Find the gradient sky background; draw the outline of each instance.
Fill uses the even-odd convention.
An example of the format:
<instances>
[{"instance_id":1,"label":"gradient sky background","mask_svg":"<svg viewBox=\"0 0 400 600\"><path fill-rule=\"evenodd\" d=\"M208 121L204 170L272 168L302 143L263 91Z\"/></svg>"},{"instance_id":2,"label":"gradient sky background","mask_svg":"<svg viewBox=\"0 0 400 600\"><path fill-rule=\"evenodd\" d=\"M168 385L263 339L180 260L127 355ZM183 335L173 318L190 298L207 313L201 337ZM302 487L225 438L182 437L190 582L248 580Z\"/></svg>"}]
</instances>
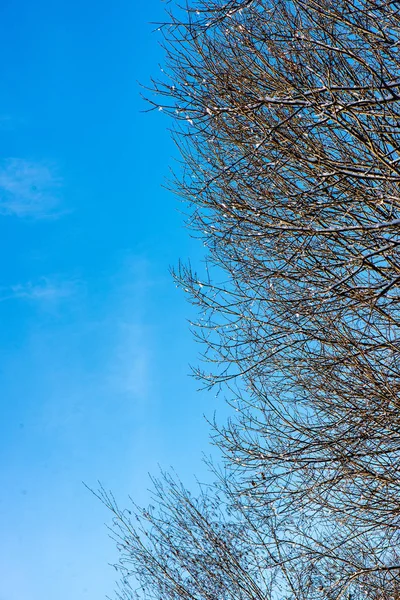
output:
<instances>
[{"instance_id":1,"label":"gradient sky background","mask_svg":"<svg viewBox=\"0 0 400 600\"><path fill-rule=\"evenodd\" d=\"M112 595L116 573L109 565L117 556L104 524L111 519L105 508L83 487L82 480L95 488L98 479L124 504L129 493L140 503L147 502L148 473L173 465L186 482L193 473L205 477L200 454L208 448L208 429L202 414L211 414L220 403L210 394L196 392L197 383L187 376L189 363L195 363L199 348L193 341L186 322L192 311L171 280L168 268L182 258L199 259L203 250L184 229L178 201L161 187L176 152L167 132L168 122L159 111L144 115L137 83L157 74L162 55L152 21L163 20L164 4L159 0L117 0L113 2L98 0L1 0L0 5L1 86L0 101L0 253L0 382L1 404L0 441L0 600L93 600Z\"/></svg>"}]
</instances>

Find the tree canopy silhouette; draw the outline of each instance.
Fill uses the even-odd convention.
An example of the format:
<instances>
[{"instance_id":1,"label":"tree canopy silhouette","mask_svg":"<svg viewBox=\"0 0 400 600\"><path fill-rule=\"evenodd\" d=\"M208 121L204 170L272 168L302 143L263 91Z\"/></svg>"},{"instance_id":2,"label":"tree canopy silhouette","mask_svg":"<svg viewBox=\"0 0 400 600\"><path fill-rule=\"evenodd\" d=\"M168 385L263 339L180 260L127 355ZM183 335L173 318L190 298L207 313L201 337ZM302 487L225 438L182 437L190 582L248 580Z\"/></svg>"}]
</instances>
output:
<instances>
[{"instance_id":1,"label":"tree canopy silhouette","mask_svg":"<svg viewBox=\"0 0 400 600\"><path fill-rule=\"evenodd\" d=\"M214 546L203 551L199 577L212 577L212 585L185 593L176 587L171 597L206 598L337 598L348 593L361 598L397 598L400 578L400 357L399 353L400 217L400 3L376 0L252 0L242 1L200 0L184 10L176 10L162 27L167 55L164 80L154 82L155 104L174 119L176 140L182 154L182 168L173 186L191 207L190 226L208 247L206 277L183 265L174 274L200 310L195 332L202 341L212 370L196 371L206 386L220 385L237 412L227 424L215 427L215 441L223 452L224 464L217 488L234 513L235 549L228 560L230 570L241 547L250 561L244 570L254 583L242 581L238 562L235 586L219 558L220 548L214 538L214 521L207 521L207 538ZM183 519L195 515L182 490L179 510L170 504L171 539L183 544L181 557L187 556L192 542L182 536ZM149 518L157 544L164 540L165 512ZM172 553L173 567L162 566L168 577L182 576L180 559ZM154 560L161 546L147 550ZM156 561L149 578L158 578ZM259 578L269 582L264 589Z\"/></svg>"}]
</instances>

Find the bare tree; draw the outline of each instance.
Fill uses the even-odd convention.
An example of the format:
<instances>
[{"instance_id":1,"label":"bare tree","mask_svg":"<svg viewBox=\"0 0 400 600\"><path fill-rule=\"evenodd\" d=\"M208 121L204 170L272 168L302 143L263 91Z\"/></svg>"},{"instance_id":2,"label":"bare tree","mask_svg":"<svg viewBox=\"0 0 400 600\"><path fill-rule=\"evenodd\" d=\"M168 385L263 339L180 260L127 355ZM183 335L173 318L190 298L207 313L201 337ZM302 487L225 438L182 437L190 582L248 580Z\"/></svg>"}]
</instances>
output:
<instances>
[{"instance_id":1,"label":"bare tree","mask_svg":"<svg viewBox=\"0 0 400 600\"><path fill-rule=\"evenodd\" d=\"M187 22L173 20L166 28L170 82L154 86L169 99L163 106L178 122L177 139L183 154L185 171L176 188L194 207L191 224L208 245L210 272L214 266L217 274L203 280L183 266L177 276L204 313L198 327L217 369L204 380L212 384L242 377L239 393L241 420L224 429L220 443L248 470L249 466L282 484L286 492L346 514L356 509L370 523L397 525L399 510L398 468L399 462L398 360L399 216L399 15L397 2L274 1L257 0L243 3L201 2L188 12Z\"/></svg>"},{"instance_id":2,"label":"bare tree","mask_svg":"<svg viewBox=\"0 0 400 600\"><path fill-rule=\"evenodd\" d=\"M285 594L294 598L339 597L349 593L373 599L396 597L400 572L400 356L399 352L400 218L400 3L376 0L257 0L237 1L201 0L163 25L167 56L164 81L153 83L158 96L153 103L172 116L184 164L174 187L191 206L190 226L209 249L206 275L201 275L182 265L175 275L201 312L195 331L204 344L206 358L213 363L212 373L196 372L207 386L223 385L237 417L215 431L215 439L226 459L220 486L253 531L262 532L265 553L257 570L270 569L269 585L290 573Z\"/></svg>"},{"instance_id":3,"label":"bare tree","mask_svg":"<svg viewBox=\"0 0 400 600\"><path fill-rule=\"evenodd\" d=\"M284 598L298 600L345 598L393 600L398 597L399 585L393 569L377 567L376 563L384 553L394 559L393 549L387 544L385 548L377 546L375 536L361 535L347 529L332 540L332 530L325 524L310 517L294 520L291 514L285 515L266 508L263 523L258 518L248 497L238 497L228 478L219 486L200 486L195 497L177 480L166 474L160 480L153 480L154 488L152 504L144 510L132 503L129 509L121 510L113 496L102 489L96 494L114 515L111 531L120 554L119 562L115 566L122 576L118 598L126 600L134 598L173 600L238 600L264 600L268 598Z\"/></svg>"}]
</instances>

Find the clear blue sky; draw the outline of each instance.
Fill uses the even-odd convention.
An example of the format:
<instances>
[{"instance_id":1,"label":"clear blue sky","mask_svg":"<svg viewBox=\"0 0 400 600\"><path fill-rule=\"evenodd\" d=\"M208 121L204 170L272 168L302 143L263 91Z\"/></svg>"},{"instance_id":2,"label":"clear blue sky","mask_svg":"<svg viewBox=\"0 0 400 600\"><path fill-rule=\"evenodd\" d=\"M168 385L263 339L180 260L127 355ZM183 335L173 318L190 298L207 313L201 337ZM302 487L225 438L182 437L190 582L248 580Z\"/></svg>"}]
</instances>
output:
<instances>
[{"instance_id":1,"label":"clear blue sky","mask_svg":"<svg viewBox=\"0 0 400 600\"><path fill-rule=\"evenodd\" d=\"M213 396L196 392L197 383L186 375L199 350L191 337L186 320L191 314L182 293L175 288L167 269L180 258L199 257L202 250L183 227L177 199L161 188L175 151L167 131L168 122L159 111L145 115L137 83L157 74L162 55L150 22L162 19L164 4L160 1L117 0L113 2L98 0L2 0L0 7L1 83L0 106L0 253L0 382L1 404L0 437L0 600L94 600L113 594L115 571L107 565L117 556L103 524L110 520L106 510L82 485L82 480L95 487L98 479L124 503L129 493L140 502L146 502L147 473L172 464L185 480L192 473L204 473L200 453L207 449L208 429L201 416L219 406Z\"/></svg>"}]
</instances>

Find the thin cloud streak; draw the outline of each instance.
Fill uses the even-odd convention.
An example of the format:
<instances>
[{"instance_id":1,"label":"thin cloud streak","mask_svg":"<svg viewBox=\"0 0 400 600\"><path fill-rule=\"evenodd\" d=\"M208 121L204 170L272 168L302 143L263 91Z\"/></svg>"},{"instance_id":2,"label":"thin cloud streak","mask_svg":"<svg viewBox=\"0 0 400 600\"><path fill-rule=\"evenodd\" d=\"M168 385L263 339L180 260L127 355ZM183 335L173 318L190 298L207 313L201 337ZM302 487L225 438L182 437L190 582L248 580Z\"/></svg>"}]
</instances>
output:
<instances>
[{"instance_id":1,"label":"thin cloud streak","mask_svg":"<svg viewBox=\"0 0 400 600\"><path fill-rule=\"evenodd\" d=\"M36 302L54 302L71 296L75 294L78 286L78 282L74 280L53 280L43 277L34 283L30 281L22 284L13 285L7 288L0 289L0 301L16 299L23 299Z\"/></svg>"},{"instance_id":2,"label":"thin cloud streak","mask_svg":"<svg viewBox=\"0 0 400 600\"><path fill-rule=\"evenodd\" d=\"M60 196L62 181L55 173L54 169L49 164L42 162L34 162L19 158L8 158L0 163L0 215L13 215L18 217L45 218L53 216L60 202Z\"/></svg>"}]
</instances>

